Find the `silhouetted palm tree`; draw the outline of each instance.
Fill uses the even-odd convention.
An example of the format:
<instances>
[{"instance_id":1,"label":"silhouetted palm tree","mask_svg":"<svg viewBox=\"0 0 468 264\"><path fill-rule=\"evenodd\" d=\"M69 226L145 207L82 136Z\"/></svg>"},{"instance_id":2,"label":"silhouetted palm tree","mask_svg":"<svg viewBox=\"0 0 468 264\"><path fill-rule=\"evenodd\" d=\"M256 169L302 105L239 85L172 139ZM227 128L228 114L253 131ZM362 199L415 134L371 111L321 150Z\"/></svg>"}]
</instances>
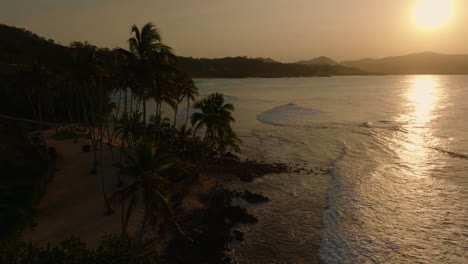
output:
<instances>
[{"instance_id":1,"label":"silhouetted palm tree","mask_svg":"<svg viewBox=\"0 0 468 264\"><path fill-rule=\"evenodd\" d=\"M185 125L187 125L189 118L189 114L190 102L195 100L195 96L199 96L198 89L195 85L192 79L187 76L184 79L182 87L182 91L181 91L186 100L187 104L186 113L186 120Z\"/></svg>"},{"instance_id":2,"label":"silhouetted palm tree","mask_svg":"<svg viewBox=\"0 0 468 264\"><path fill-rule=\"evenodd\" d=\"M219 135L217 139L217 151L219 155L224 155L227 151L231 150L235 152L240 152L240 148L239 146L242 142L237 136L237 135L233 130L229 128L230 129L219 130Z\"/></svg>"},{"instance_id":3,"label":"silhouetted palm tree","mask_svg":"<svg viewBox=\"0 0 468 264\"><path fill-rule=\"evenodd\" d=\"M143 121L146 125L146 101L150 96L151 91L153 91L158 88L156 84L158 71L161 71L159 65L165 63L166 58L172 55L172 51L170 47L162 43L162 38L157 28L151 23L147 23L140 29L134 24L131 29L132 37L128 39L129 47L131 53L134 57L136 62L135 69L135 74L138 84L135 90L136 95L143 101Z\"/></svg>"},{"instance_id":4,"label":"silhouetted palm tree","mask_svg":"<svg viewBox=\"0 0 468 264\"><path fill-rule=\"evenodd\" d=\"M214 93L203 99L195 103L194 108L201 111L193 114L191 118L192 125L194 126L194 134L201 126L205 126L205 140L210 143L213 144L218 136L220 131L230 129L230 123L236 121L232 116L232 111L234 110L234 106L229 103L225 103L224 96L220 93Z\"/></svg>"},{"instance_id":5,"label":"silhouetted palm tree","mask_svg":"<svg viewBox=\"0 0 468 264\"><path fill-rule=\"evenodd\" d=\"M71 80L75 83L77 91L77 95L80 101L85 123L89 126L93 145L94 160L92 172L96 172L98 163L97 150L98 143L100 143L101 159L100 168L101 184L103 195L108 214L112 213L107 197L104 186L103 160L103 142L104 128L107 124L107 118L110 111L109 96L110 91L107 87L106 83L108 78L99 56L97 47L91 45L87 43L72 42L71 46L74 56L74 66L71 75Z\"/></svg>"},{"instance_id":6,"label":"silhouetted palm tree","mask_svg":"<svg viewBox=\"0 0 468 264\"><path fill-rule=\"evenodd\" d=\"M126 148L133 148L136 142L141 136L142 132L141 119L142 113L140 112L133 111L129 113L125 112L122 113L120 118L118 119L115 128L114 126L114 131L117 136L119 135L123 138L126 143Z\"/></svg>"},{"instance_id":7,"label":"silhouetted palm tree","mask_svg":"<svg viewBox=\"0 0 468 264\"><path fill-rule=\"evenodd\" d=\"M134 155L129 155L128 163L120 166L123 173L129 177L126 185L122 188L113 194L111 198L114 199L118 197L122 200L128 200L128 205L124 217L122 231L125 235L128 221L137 202L141 199L144 209L144 215L138 237L140 242L142 240L145 228L148 222L156 224L158 217L161 212L170 213L170 206L168 201L170 193L170 185L169 177L171 172L174 167L174 163L163 153L159 152L157 147L151 141L140 141L136 147Z\"/></svg>"}]
</instances>

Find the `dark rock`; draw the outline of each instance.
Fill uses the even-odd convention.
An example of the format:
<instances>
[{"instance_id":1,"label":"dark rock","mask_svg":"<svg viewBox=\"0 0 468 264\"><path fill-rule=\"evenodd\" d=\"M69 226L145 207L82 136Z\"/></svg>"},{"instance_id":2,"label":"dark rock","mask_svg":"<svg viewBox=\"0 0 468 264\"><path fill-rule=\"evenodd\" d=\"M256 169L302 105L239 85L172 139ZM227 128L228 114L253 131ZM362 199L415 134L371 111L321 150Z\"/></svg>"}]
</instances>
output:
<instances>
[{"instance_id":1,"label":"dark rock","mask_svg":"<svg viewBox=\"0 0 468 264\"><path fill-rule=\"evenodd\" d=\"M240 242L244 242L244 233L238 230L233 230L233 234L234 238L235 239Z\"/></svg>"},{"instance_id":2,"label":"dark rock","mask_svg":"<svg viewBox=\"0 0 468 264\"><path fill-rule=\"evenodd\" d=\"M255 204L262 203L270 201L271 200L267 197L260 194L249 192L251 191L245 190L243 194L240 197L244 199L246 201L250 203Z\"/></svg>"}]
</instances>

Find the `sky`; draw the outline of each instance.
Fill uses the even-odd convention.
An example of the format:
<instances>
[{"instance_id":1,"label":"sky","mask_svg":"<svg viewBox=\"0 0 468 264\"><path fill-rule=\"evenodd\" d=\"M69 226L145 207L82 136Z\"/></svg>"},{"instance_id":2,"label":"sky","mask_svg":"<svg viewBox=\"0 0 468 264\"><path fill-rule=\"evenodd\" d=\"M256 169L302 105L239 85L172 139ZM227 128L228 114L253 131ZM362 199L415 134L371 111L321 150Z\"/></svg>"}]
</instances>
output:
<instances>
[{"instance_id":1,"label":"sky","mask_svg":"<svg viewBox=\"0 0 468 264\"><path fill-rule=\"evenodd\" d=\"M97 46L113 48L127 46L126 40L130 37L130 29L133 24L140 26L151 21L159 28L163 37L163 42L172 47L177 55L186 56L215 58L232 56L267 57L284 62L291 62L326 55L338 61L372 57L376 58L427 51L452 54L468 54L468 0L453 0L453 13L445 23L437 28L428 30L415 23L414 13L418 0L156 0L0 0L0 23L27 29L39 35L52 39L66 46L72 41L88 41Z\"/></svg>"}]
</instances>

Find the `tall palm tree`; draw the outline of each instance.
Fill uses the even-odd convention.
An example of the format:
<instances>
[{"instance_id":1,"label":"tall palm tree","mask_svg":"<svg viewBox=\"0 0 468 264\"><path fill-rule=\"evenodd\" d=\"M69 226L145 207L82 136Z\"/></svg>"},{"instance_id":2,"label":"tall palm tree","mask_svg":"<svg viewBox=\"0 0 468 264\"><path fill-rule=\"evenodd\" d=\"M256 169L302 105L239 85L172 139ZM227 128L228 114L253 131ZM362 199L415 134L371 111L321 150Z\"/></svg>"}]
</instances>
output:
<instances>
[{"instance_id":1,"label":"tall palm tree","mask_svg":"<svg viewBox=\"0 0 468 264\"><path fill-rule=\"evenodd\" d=\"M194 126L194 134L200 127L205 126L205 140L209 143L214 144L216 139L219 135L220 130L221 131L230 129L230 124L236 120L232 116L232 111L234 110L234 106L230 103L226 103L223 94L219 93L214 93L203 99L195 103L194 108L201 111L193 114L191 118L192 125Z\"/></svg>"},{"instance_id":2,"label":"tall palm tree","mask_svg":"<svg viewBox=\"0 0 468 264\"><path fill-rule=\"evenodd\" d=\"M107 209L107 213L111 214L112 210L110 207L104 187L103 158L103 143L104 127L107 122L108 113L110 112L109 105L109 91L105 83L108 78L100 59L97 47L91 45L87 43L71 42L71 48L73 49L74 59L73 63L74 67L71 73L71 81L75 84L77 93L78 100L81 105L81 110L83 113L85 124L89 125L93 147L94 159L92 173L96 172L98 164L97 147L100 142L101 160L101 169L99 170L101 178L101 185L105 204Z\"/></svg>"},{"instance_id":3,"label":"tall palm tree","mask_svg":"<svg viewBox=\"0 0 468 264\"><path fill-rule=\"evenodd\" d=\"M146 101L150 96L150 91L156 89L157 89L156 81L159 68L159 64L163 64L172 53L172 49L168 46L162 43L162 38L157 28L151 23L147 23L140 30L136 25L132 25L131 32L133 36L128 39L129 48L131 53L135 59L136 63L135 68L135 74L139 85L135 91L137 95L143 103L143 121L146 125Z\"/></svg>"},{"instance_id":4,"label":"tall palm tree","mask_svg":"<svg viewBox=\"0 0 468 264\"><path fill-rule=\"evenodd\" d=\"M198 89L195 85L192 79L187 76L186 77L185 79L184 79L181 92L185 98L187 103L186 114L186 121L185 123L186 127L189 119L189 114L190 102L195 100L195 96L199 96Z\"/></svg>"},{"instance_id":5,"label":"tall palm tree","mask_svg":"<svg viewBox=\"0 0 468 264\"><path fill-rule=\"evenodd\" d=\"M185 78L181 78L178 76L175 81L174 84L174 88L172 92L171 96L174 102L174 106L173 108L174 110L173 127L176 128L177 120L178 108L180 104L184 98L184 86L185 86L187 82Z\"/></svg>"}]
</instances>

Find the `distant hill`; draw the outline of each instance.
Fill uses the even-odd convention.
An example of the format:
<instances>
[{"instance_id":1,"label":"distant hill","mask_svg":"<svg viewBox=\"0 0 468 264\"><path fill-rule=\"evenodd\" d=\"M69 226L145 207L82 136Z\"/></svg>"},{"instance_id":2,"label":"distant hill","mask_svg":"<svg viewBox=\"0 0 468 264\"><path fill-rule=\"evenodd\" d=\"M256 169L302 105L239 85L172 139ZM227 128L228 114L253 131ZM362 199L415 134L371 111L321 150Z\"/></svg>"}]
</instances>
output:
<instances>
[{"instance_id":1,"label":"distant hill","mask_svg":"<svg viewBox=\"0 0 468 264\"><path fill-rule=\"evenodd\" d=\"M193 77L204 78L237 78L260 77L266 78L285 77L307 77L322 76L345 75L363 75L368 74L364 71L339 65L305 65L293 63L266 63L261 60L243 57L231 57L218 59L196 58L178 57L178 63L179 67Z\"/></svg>"},{"instance_id":2,"label":"distant hill","mask_svg":"<svg viewBox=\"0 0 468 264\"><path fill-rule=\"evenodd\" d=\"M0 63L7 64L31 64L35 62L38 62L42 64L55 65L59 66L71 56L70 53L69 48L61 45L55 44L53 40L48 40L37 35L25 29L22 29L0 24L0 34L1 38L0 45Z\"/></svg>"},{"instance_id":3,"label":"distant hill","mask_svg":"<svg viewBox=\"0 0 468 264\"><path fill-rule=\"evenodd\" d=\"M268 58L252 58L240 57L216 59L198 59L194 58L178 57L177 62L178 67L193 77L216 78L281 77L304 77L321 76L344 75L358 75L367 74L365 71L337 65L320 64L314 65L288 64L278 62ZM35 62L46 65L59 71L71 66L69 63L71 61L72 53L70 48L57 44L52 40L48 40L24 29L0 25L0 36L2 36L2 41L0 41L0 74L8 74L12 72L12 65L29 65ZM105 49L99 49L104 53L110 53Z\"/></svg>"},{"instance_id":4,"label":"distant hill","mask_svg":"<svg viewBox=\"0 0 468 264\"><path fill-rule=\"evenodd\" d=\"M453 55L441 54L430 52L421 52L423 53L418 53L401 56L387 57L380 59L373 59L369 58L365 59L350 61L345 61L340 64L342 65L361 69L365 71L380 74L468 74L468 55Z\"/></svg>"},{"instance_id":5,"label":"distant hill","mask_svg":"<svg viewBox=\"0 0 468 264\"><path fill-rule=\"evenodd\" d=\"M296 62L297 64L310 65L337 65L339 64L330 58L325 56L321 56L310 60L303 60Z\"/></svg>"},{"instance_id":6,"label":"distant hill","mask_svg":"<svg viewBox=\"0 0 468 264\"><path fill-rule=\"evenodd\" d=\"M270 58L266 58L258 57L259 58L254 58L261 61L265 63L281 63Z\"/></svg>"}]
</instances>

